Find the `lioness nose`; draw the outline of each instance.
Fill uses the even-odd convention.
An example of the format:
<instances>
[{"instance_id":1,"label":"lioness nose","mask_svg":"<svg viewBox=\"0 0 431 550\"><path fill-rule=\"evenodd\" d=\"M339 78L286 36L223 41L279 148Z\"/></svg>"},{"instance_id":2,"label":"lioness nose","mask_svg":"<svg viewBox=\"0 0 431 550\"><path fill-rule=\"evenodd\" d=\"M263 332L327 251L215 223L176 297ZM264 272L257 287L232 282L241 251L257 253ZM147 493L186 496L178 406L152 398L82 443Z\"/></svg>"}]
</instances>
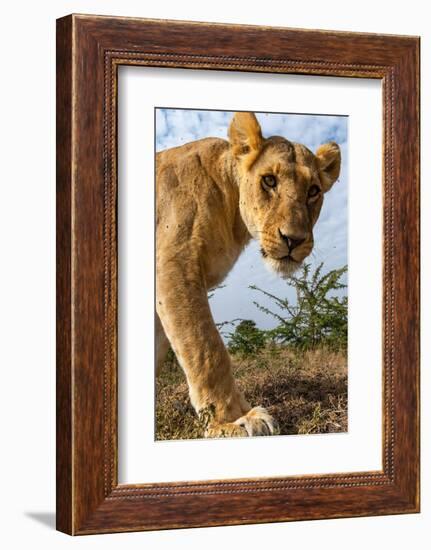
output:
<instances>
[{"instance_id":1,"label":"lioness nose","mask_svg":"<svg viewBox=\"0 0 431 550\"><path fill-rule=\"evenodd\" d=\"M286 235L279 230L278 229L280 236L284 241L287 245L290 251L302 244L305 240L305 238L300 237L296 235L295 236L291 235Z\"/></svg>"}]
</instances>

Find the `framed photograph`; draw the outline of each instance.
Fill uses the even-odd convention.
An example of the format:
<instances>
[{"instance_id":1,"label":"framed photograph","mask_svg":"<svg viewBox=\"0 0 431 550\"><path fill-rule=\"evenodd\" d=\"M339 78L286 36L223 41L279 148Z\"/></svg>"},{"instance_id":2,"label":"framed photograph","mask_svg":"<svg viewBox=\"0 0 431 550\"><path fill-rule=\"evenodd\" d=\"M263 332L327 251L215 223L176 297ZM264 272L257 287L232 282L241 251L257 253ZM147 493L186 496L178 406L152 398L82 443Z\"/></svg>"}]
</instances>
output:
<instances>
[{"instance_id":1,"label":"framed photograph","mask_svg":"<svg viewBox=\"0 0 431 550\"><path fill-rule=\"evenodd\" d=\"M57 20L57 529L72 535L98 533L419 512L419 37L80 15L71 15Z\"/></svg>"}]
</instances>

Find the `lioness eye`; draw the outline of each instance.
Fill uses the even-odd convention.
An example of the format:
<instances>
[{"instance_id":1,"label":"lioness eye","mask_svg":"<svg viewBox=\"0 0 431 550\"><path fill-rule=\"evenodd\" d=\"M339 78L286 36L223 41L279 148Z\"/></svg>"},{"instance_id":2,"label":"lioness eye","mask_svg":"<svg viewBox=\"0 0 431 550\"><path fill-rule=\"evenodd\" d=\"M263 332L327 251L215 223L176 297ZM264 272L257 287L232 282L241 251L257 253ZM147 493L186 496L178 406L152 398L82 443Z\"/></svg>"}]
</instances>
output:
<instances>
[{"instance_id":1,"label":"lioness eye","mask_svg":"<svg viewBox=\"0 0 431 550\"><path fill-rule=\"evenodd\" d=\"M320 188L316 185L312 185L309 189L308 193L308 197L311 198L316 197L320 192Z\"/></svg>"},{"instance_id":2,"label":"lioness eye","mask_svg":"<svg viewBox=\"0 0 431 550\"><path fill-rule=\"evenodd\" d=\"M277 185L277 181L275 176L273 175L266 175L262 177L262 180L266 187L273 188Z\"/></svg>"}]
</instances>

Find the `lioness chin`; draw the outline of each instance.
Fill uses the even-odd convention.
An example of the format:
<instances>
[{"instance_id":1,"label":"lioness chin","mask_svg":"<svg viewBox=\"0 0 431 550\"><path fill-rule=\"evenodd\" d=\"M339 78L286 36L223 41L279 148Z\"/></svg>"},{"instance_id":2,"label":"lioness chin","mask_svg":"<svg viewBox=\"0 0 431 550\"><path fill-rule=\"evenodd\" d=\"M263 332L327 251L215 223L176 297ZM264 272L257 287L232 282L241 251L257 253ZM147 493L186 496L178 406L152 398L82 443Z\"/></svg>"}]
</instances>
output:
<instances>
[{"instance_id":1,"label":"lioness chin","mask_svg":"<svg viewBox=\"0 0 431 550\"><path fill-rule=\"evenodd\" d=\"M278 136L264 138L254 113L240 112L233 116L228 132L229 140L206 138L157 153L156 164L156 350L158 366L163 363L170 344L186 376L192 405L204 424L206 437L270 435L276 432L275 422L263 407L250 405L236 385L232 374L230 357L212 318L207 296L208 290L222 282L251 238L258 239L263 260L281 276L289 276L313 250L313 228L319 216L324 196L339 176L341 159L339 146L334 141L320 146L315 154L302 145Z\"/></svg>"}]
</instances>

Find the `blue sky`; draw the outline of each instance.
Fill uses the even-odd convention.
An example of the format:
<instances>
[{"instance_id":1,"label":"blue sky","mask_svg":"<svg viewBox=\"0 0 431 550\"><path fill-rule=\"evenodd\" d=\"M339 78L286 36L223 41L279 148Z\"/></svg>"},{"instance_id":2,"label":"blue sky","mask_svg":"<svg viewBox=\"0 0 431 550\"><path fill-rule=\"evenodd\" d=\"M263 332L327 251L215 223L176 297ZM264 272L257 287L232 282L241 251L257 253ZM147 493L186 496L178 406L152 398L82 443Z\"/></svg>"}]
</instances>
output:
<instances>
[{"instance_id":1,"label":"blue sky","mask_svg":"<svg viewBox=\"0 0 431 550\"><path fill-rule=\"evenodd\" d=\"M348 221L347 216L348 184L347 180L348 168L348 150L347 145L348 117L325 115L256 113L264 137L275 135L283 136L289 140L304 144L315 153L319 145L328 141L335 141L341 146L342 166L339 180L326 195L319 219L314 229L315 245L313 252L306 261L314 267L323 261L325 270L342 267L347 264ZM275 326L275 320L262 312L253 304L253 299L273 310L273 304L261 294L249 289L249 285L255 285L280 297L287 297L294 303L295 293L288 283L269 271L261 260L258 243L251 241L224 282L225 287L217 290L210 301L211 309L216 322L228 321L235 318L253 319L260 328L271 328ZM159 151L205 137L227 137L227 129L234 112L173 109L156 109L156 150Z\"/></svg>"}]
</instances>

